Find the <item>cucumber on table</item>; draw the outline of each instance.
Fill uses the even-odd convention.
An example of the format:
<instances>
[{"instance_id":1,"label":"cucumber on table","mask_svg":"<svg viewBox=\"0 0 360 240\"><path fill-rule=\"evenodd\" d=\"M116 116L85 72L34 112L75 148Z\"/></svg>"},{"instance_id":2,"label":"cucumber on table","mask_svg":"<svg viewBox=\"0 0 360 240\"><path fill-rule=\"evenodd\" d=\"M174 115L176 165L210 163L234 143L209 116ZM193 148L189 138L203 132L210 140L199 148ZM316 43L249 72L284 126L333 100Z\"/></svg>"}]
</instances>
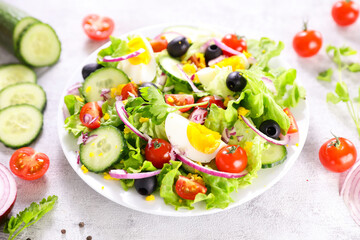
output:
<instances>
[{"instance_id":1,"label":"cucumber on table","mask_svg":"<svg viewBox=\"0 0 360 240\"><path fill-rule=\"evenodd\" d=\"M4 2L0 2L0 43L5 46L8 50L12 52L22 61L31 66L38 67L49 66L57 62L59 58L61 50L61 44L54 30L49 25L41 23L39 20L30 16L21 10Z\"/></svg>"},{"instance_id":2,"label":"cucumber on table","mask_svg":"<svg viewBox=\"0 0 360 240\"><path fill-rule=\"evenodd\" d=\"M19 148L28 145L34 141L40 133L42 129L43 121L43 115L38 109L31 105L25 104L10 106L0 110L0 141L4 143L8 147L15 148Z\"/></svg>"},{"instance_id":3,"label":"cucumber on table","mask_svg":"<svg viewBox=\"0 0 360 240\"><path fill-rule=\"evenodd\" d=\"M37 78L35 73L33 70L26 66L21 64L7 64L9 65L4 65L0 66L0 91L4 88L10 85L23 82L35 83L37 82Z\"/></svg>"},{"instance_id":4,"label":"cucumber on table","mask_svg":"<svg viewBox=\"0 0 360 240\"><path fill-rule=\"evenodd\" d=\"M111 126L101 126L89 134L89 139L87 143L80 145L80 160L83 165L90 171L98 173L104 171L120 160L124 153L126 148L125 140L120 130L115 127ZM95 136L92 139L91 136Z\"/></svg>"},{"instance_id":5,"label":"cucumber on table","mask_svg":"<svg viewBox=\"0 0 360 240\"><path fill-rule=\"evenodd\" d=\"M0 91L0 109L10 106L20 104L29 104L34 106L42 112L46 104L46 95L44 90L38 85L34 83L18 83L9 86L5 88Z\"/></svg>"},{"instance_id":6,"label":"cucumber on table","mask_svg":"<svg viewBox=\"0 0 360 240\"><path fill-rule=\"evenodd\" d=\"M287 150L285 146L280 145L270 144L269 148L265 150L262 154L262 168L271 168L276 166L284 162L287 158Z\"/></svg>"},{"instance_id":7,"label":"cucumber on table","mask_svg":"<svg viewBox=\"0 0 360 240\"><path fill-rule=\"evenodd\" d=\"M108 67L106 68L101 68L90 74L85 80L83 86L83 93L87 102L90 102L102 100L101 94L101 90L107 88L105 89L110 89L117 86L121 84L126 84L130 82L128 76L124 72L119 69L115 68Z\"/></svg>"}]
</instances>

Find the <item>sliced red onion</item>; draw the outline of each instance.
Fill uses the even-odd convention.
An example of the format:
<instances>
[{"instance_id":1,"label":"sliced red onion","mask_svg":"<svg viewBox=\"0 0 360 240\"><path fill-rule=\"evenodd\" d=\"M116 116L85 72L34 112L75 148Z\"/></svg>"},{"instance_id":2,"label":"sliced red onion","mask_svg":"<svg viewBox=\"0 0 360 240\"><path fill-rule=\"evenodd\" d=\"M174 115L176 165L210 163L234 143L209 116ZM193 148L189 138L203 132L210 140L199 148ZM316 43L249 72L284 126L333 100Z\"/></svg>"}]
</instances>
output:
<instances>
[{"instance_id":1,"label":"sliced red onion","mask_svg":"<svg viewBox=\"0 0 360 240\"><path fill-rule=\"evenodd\" d=\"M102 89L101 92L100 96L104 98L103 99L104 101L108 100L111 96L110 91L111 93L110 89Z\"/></svg>"},{"instance_id":2,"label":"sliced red onion","mask_svg":"<svg viewBox=\"0 0 360 240\"><path fill-rule=\"evenodd\" d=\"M115 96L115 100L118 101L122 101L122 99L123 101L122 96Z\"/></svg>"},{"instance_id":3,"label":"sliced red onion","mask_svg":"<svg viewBox=\"0 0 360 240\"><path fill-rule=\"evenodd\" d=\"M237 136L237 140L240 142L244 137L242 134L241 136Z\"/></svg>"},{"instance_id":4,"label":"sliced red onion","mask_svg":"<svg viewBox=\"0 0 360 240\"><path fill-rule=\"evenodd\" d=\"M93 119L91 115L87 113L85 114L84 114L83 118L83 122L89 124L92 120Z\"/></svg>"},{"instance_id":5,"label":"sliced red onion","mask_svg":"<svg viewBox=\"0 0 360 240\"><path fill-rule=\"evenodd\" d=\"M190 78L190 79L192 82L195 78L195 74L193 74Z\"/></svg>"},{"instance_id":6,"label":"sliced red onion","mask_svg":"<svg viewBox=\"0 0 360 240\"><path fill-rule=\"evenodd\" d=\"M269 137L256 128L247 118L242 115L241 116L241 117L246 124L257 134L264 139L269 142L278 145L285 145L289 143L290 141L290 135L288 134L284 136L281 136L284 138L281 140L276 140L272 138Z\"/></svg>"},{"instance_id":7,"label":"sliced red onion","mask_svg":"<svg viewBox=\"0 0 360 240\"><path fill-rule=\"evenodd\" d=\"M129 119L129 115L125 109L125 107L124 103L120 100L121 101L117 100L119 103L118 103L124 113L127 119L128 117Z\"/></svg>"},{"instance_id":8,"label":"sliced red onion","mask_svg":"<svg viewBox=\"0 0 360 240\"><path fill-rule=\"evenodd\" d=\"M360 225L360 161L357 161L354 165L349 171L345 178L344 182L340 190L340 194L343 198L346 205L349 210L352 217L357 224Z\"/></svg>"},{"instance_id":9,"label":"sliced red onion","mask_svg":"<svg viewBox=\"0 0 360 240\"><path fill-rule=\"evenodd\" d=\"M101 108L105 101L101 100L100 100L96 102L98 103L98 104L100 108Z\"/></svg>"},{"instance_id":10,"label":"sliced red onion","mask_svg":"<svg viewBox=\"0 0 360 240\"><path fill-rule=\"evenodd\" d=\"M233 49L234 48L229 47L220 41L215 38L213 40L216 45L223 50L234 55L242 55L244 54L240 52Z\"/></svg>"},{"instance_id":11,"label":"sliced red onion","mask_svg":"<svg viewBox=\"0 0 360 240\"><path fill-rule=\"evenodd\" d=\"M116 110L118 115L124 124L132 131L138 136L142 139L146 141L150 140L149 139L149 136L142 133L137 129L128 121L127 116L126 118L127 113L122 102L121 101L117 101L115 104Z\"/></svg>"},{"instance_id":12,"label":"sliced red onion","mask_svg":"<svg viewBox=\"0 0 360 240\"><path fill-rule=\"evenodd\" d=\"M189 119L190 121L201 124L204 124L206 117L208 113L206 109L200 108L195 108L195 110L190 114Z\"/></svg>"},{"instance_id":13,"label":"sliced red onion","mask_svg":"<svg viewBox=\"0 0 360 240\"><path fill-rule=\"evenodd\" d=\"M208 66L211 66L216 64L220 62L226 58L224 57L226 56L222 55L218 57L209 61L208 64Z\"/></svg>"},{"instance_id":14,"label":"sliced red onion","mask_svg":"<svg viewBox=\"0 0 360 240\"><path fill-rule=\"evenodd\" d=\"M215 170L205 167L202 166L194 162L186 157L182 155L177 154L177 159L178 159L185 164L201 172L211 175L219 177L228 178L239 178L245 176L248 172L245 170L240 173L229 173Z\"/></svg>"},{"instance_id":15,"label":"sliced red onion","mask_svg":"<svg viewBox=\"0 0 360 240\"><path fill-rule=\"evenodd\" d=\"M173 34L185 37L187 37L182 34L177 32L171 31L168 32L165 32L161 33L154 38L154 39L158 39L165 35L169 34Z\"/></svg>"},{"instance_id":16,"label":"sliced red onion","mask_svg":"<svg viewBox=\"0 0 360 240\"><path fill-rule=\"evenodd\" d=\"M11 173L4 165L0 164L0 188L2 193L0 196L0 224L5 220L7 216L10 212L15 202L17 195L17 188L15 180L12 174Z\"/></svg>"},{"instance_id":17,"label":"sliced red onion","mask_svg":"<svg viewBox=\"0 0 360 240\"><path fill-rule=\"evenodd\" d=\"M78 145L82 144L86 145L89 141L90 142L98 136L98 135L95 134L90 136L89 135L88 133L82 133L80 137L78 138L77 143Z\"/></svg>"},{"instance_id":18,"label":"sliced red onion","mask_svg":"<svg viewBox=\"0 0 360 240\"><path fill-rule=\"evenodd\" d=\"M79 90L79 89L82 85L82 83L78 82L76 82L76 83L69 87L67 91L67 95L80 95Z\"/></svg>"},{"instance_id":19,"label":"sliced red onion","mask_svg":"<svg viewBox=\"0 0 360 240\"><path fill-rule=\"evenodd\" d=\"M186 73L185 73L180 64L177 64L178 69L180 70L185 77L185 79L189 84L191 87L193 91L193 92L197 93L202 92L202 91L198 89Z\"/></svg>"},{"instance_id":20,"label":"sliced red onion","mask_svg":"<svg viewBox=\"0 0 360 240\"><path fill-rule=\"evenodd\" d=\"M91 124L100 118L97 116L96 117L92 119L89 123L90 124Z\"/></svg>"},{"instance_id":21,"label":"sliced red onion","mask_svg":"<svg viewBox=\"0 0 360 240\"><path fill-rule=\"evenodd\" d=\"M164 86L166 82L167 78L167 75L163 73L157 78L157 84L161 86Z\"/></svg>"},{"instance_id":22,"label":"sliced red onion","mask_svg":"<svg viewBox=\"0 0 360 240\"><path fill-rule=\"evenodd\" d=\"M268 78L263 76L261 79L267 88L274 94L276 94L276 89L274 84L272 80Z\"/></svg>"},{"instance_id":23,"label":"sliced red onion","mask_svg":"<svg viewBox=\"0 0 360 240\"><path fill-rule=\"evenodd\" d=\"M223 98L219 96L215 95L214 94L214 99L217 100L223 100Z\"/></svg>"},{"instance_id":24,"label":"sliced red onion","mask_svg":"<svg viewBox=\"0 0 360 240\"><path fill-rule=\"evenodd\" d=\"M75 151L77 159L77 163L79 166L80 162L80 158L79 151Z\"/></svg>"},{"instance_id":25,"label":"sliced red onion","mask_svg":"<svg viewBox=\"0 0 360 240\"><path fill-rule=\"evenodd\" d=\"M214 39L211 39L209 40L204 44L200 47L199 52L204 53L205 53L206 49L212 44L213 40Z\"/></svg>"},{"instance_id":26,"label":"sliced red onion","mask_svg":"<svg viewBox=\"0 0 360 240\"><path fill-rule=\"evenodd\" d=\"M129 59L135 57L136 57L145 52L145 49L141 48L140 49L129 54L119 57L114 58L110 56L106 56L103 58L103 62L117 62Z\"/></svg>"},{"instance_id":27,"label":"sliced red onion","mask_svg":"<svg viewBox=\"0 0 360 240\"><path fill-rule=\"evenodd\" d=\"M233 126L230 131L228 128L225 128L222 133L222 140L226 143L228 143L230 140L231 136L235 136L236 134L236 130Z\"/></svg>"},{"instance_id":28,"label":"sliced red onion","mask_svg":"<svg viewBox=\"0 0 360 240\"><path fill-rule=\"evenodd\" d=\"M129 173L122 169L117 169L115 170L111 170L110 169L109 174L112 178L121 179L141 179L151 177L157 175L161 172L161 170L157 170L152 172L147 172L133 173Z\"/></svg>"}]
</instances>

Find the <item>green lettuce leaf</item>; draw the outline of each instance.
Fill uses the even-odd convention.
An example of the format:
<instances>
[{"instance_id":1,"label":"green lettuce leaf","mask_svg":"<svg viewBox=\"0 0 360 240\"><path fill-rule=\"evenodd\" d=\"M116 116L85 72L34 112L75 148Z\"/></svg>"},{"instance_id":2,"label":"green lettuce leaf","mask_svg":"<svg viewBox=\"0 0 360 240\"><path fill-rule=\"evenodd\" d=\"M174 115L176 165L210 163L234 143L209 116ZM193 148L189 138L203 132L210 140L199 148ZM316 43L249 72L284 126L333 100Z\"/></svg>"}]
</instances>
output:
<instances>
[{"instance_id":1,"label":"green lettuce leaf","mask_svg":"<svg viewBox=\"0 0 360 240\"><path fill-rule=\"evenodd\" d=\"M80 111L82 107L84 104L84 102L77 100L79 99L74 96L76 95L66 95L64 98L64 102L71 116L72 115L80 113Z\"/></svg>"},{"instance_id":2,"label":"green lettuce leaf","mask_svg":"<svg viewBox=\"0 0 360 240\"><path fill-rule=\"evenodd\" d=\"M107 100L102 106L102 111L104 116L107 113L109 115L109 119L107 120L102 119L101 125L103 126L107 126L111 125L112 126L119 127L122 123L122 122L117 113L115 106L115 104L112 105L111 106Z\"/></svg>"},{"instance_id":3,"label":"green lettuce leaf","mask_svg":"<svg viewBox=\"0 0 360 240\"><path fill-rule=\"evenodd\" d=\"M122 39L111 36L110 35L111 44L110 46L99 51L98 56L98 63L106 67L116 67L118 64L118 62L104 62L102 61L103 57L108 56L115 57L119 57L127 54L131 51L130 50L127 44L127 41Z\"/></svg>"},{"instance_id":4,"label":"green lettuce leaf","mask_svg":"<svg viewBox=\"0 0 360 240\"><path fill-rule=\"evenodd\" d=\"M232 72L232 68L219 68L218 67L211 69L206 69L209 71L213 71L212 76L214 77L201 77L200 73L199 75L199 79L205 90L206 91L211 93L211 95L215 95L220 96L224 98L235 95L236 93L231 91L227 88L226 81L227 76ZM204 71L206 70L202 70L200 71Z\"/></svg>"},{"instance_id":5,"label":"green lettuce leaf","mask_svg":"<svg viewBox=\"0 0 360 240\"><path fill-rule=\"evenodd\" d=\"M76 137L78 137L82 134L80 133L85 133L89 132L89 129L83 125L82 124L80 120L79 114L75 114L65 119L65 124L64 126L66 130L70 133L71 133Z\"/></svg>"},{"instance_id":6,"label":"green lettuce leaf","mask_svg":"<svg viewBox=\"0 0 360 240\"><path fill-rule=\"evenodd\" d=\"M155 124L152 120L153 119L148 119L148 121L140 122L140 118L142 117L142 113L136 113L129 116L129 120L134 126L136 128L141 132L146 134L153 138L160 138L166 140L167 140L167 136L165 130L165 121L159 124Z\"/></svg>"}]
</instances>

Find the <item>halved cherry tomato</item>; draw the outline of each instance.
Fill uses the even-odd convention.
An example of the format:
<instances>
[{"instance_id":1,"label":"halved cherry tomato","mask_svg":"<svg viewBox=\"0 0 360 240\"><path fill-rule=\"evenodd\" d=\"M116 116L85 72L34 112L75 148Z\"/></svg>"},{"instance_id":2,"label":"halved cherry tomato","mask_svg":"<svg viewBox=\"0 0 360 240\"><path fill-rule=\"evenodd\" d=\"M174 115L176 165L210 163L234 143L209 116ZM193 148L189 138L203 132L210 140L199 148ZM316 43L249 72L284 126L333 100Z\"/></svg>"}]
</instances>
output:
<instances>
[{"instance_id":1,"label":"halved cherry tomato","mask_svg":"<svg viewBox=\"0 0 360 240\"><path fill-rule=\"evenodd\" d=\"M239 146L237 145L229 145L220 149L216 156L215 162L217 167L220 171L232 173L239 173L243 171L246 168L247 164L247 155L245 150Z\"/></svg>"},{"instance_id":2,"label":"halved cherry tomato","mask_svg":"<svg viewBox=\"0 0 360 240\"><path fill-rule=\"evenodd\" d=\"M162 139L152 139L150 143L148 143L145 149L145 156L146 160L151 161L154 167L161 169L165 163L169 163L171 159L171 150L172 148L170 143Z\"/></svg>"},{"instance_id":3,"label":"halved cherry tomato","mask_svg":"<svg viewBox=\"0 0 360 240\"><path fill-rule=\"evenodd\" d=\"M334 20L338 25L343 26L347 26L353 24L357 19L359 15L359 5L356 3L350 0L340 0L335 3L332 8L332 16Z\"/></svg>"},{"instance_id":4,"label":"halved cherry tomato","mask_svg":"<svg viewBox=\"0 0 360 240\"><path fill-rule=\"evenodd\" d=\"M313 30L309 30L307 29L307 25L305 22L303 31L298 32L293 39L293 47L297 54L302 57L309 57L313 56L317 54L321 48L322 44L322 36L320 32L318 31Z\"/></svg>"},{"instance_id":5,"label":"halved cherry tomato","mask_svg":"<svg viewBox=\"0 0 360 240\"><path fill-rule=\"evenodd\" d=\"M122 100L126 100L129 96L139 97L138 96L137 86L132 83L129 83L125 85L122 89L121 94Z\"/></svg>"},{"instance_id":6,"label":"halved cherry tomato","mask_svg":"<svg viewBox=\"0 0 360 240\"><path fill-rule=\"evenodd\" d=\"M29 147L25 147L19 149L14 152L11 158L9 163L12 173L21 178L25 180L33 180L37 179L41 177L45 174L49 167L50 163L48 156L46 154L42 153L35 152L35 150Z\"/></svg>"},{"instance_id":7,"label":"halved cherry tomato","mask_svg":"<svg viewBox=\"0 0 360 240\"><path fill-rule=\"evenodd\" d=\"M176 183L175 188L176 192L181 198L190 200L194 200L196 196L198 193L202 193L205 194L207 190L207 188L201 184L194 181L186 177L180 175Z\"/></svg>"},{"instance_id":8,"label":"halved cherry tomato","mask_svg":"<svg viewBox=\"0 0 360 240\"><path fill-rule=\"evenodd\" d=\"M287 133L289 134L298 132L298 127L296 121L294 117L290 111L289 108L285 108L282 110L286 113L290 120L290 126Z\"/></svg>"},{"instance_id":9,"label":"halved cherry tomato","mask_svg":"<svg viewBox=\"0 0 360 240\"><path fill-rule=\"evenodd\" d=\"M150 43L154 52L160 52L165 49L167 48L168 43L165 37L163 36L159 37L161 38L151 40Z\"/></svg>"},{"instance_id":10,"label":"halved cherry tomato","mask_svg":"<svg viewBox=\"0 0 360 240\"><path fill-rule=\"evenodd\" d=\"M206 96L201 98L196 102L198 103L207 102L209 102L203 105L198 106L198 107L205 108L209 107L213 104L214 104L221 108L225 109L225 107L222 100L221 99L217 99L213 96Z\"/></svg>"},{"instance_id":11,"label":"halved cherry tomato","mask_svg":"<svg viewBox=\"0 0 360 240\"><path fill-rule=\"evenodd\" d=\"M357 152L355 147L352 142L344 138L338 137L340 138L333 138L325 142L321 147L319 151L319 157L320 161L325 168L331 171L336 172L343 172L347 170L353 166L357 158Z\"/></svg>"},{"instance_id":12,"label":"halved cherry tomato","mask_svg":"<svg viewBox=\"0 0 360 240\"><path fill-rule=\"evenodd\" d=\"M166 103L172 106L182 106L192 104L194 104L194 99L193 95L183 94L167 94L166 93L165 98ZM192 108L193 107L186 107L188 108L183 108L179 109L179 111L184 112L186 112Z\"/></svg>"},{"instance_id":13,"label":"halved cherry tomato","mask_svg":"<svg viewBox=\"0 0 360 240\"><path fill-rule=\"evenodd\" d=\"M82 25L85 32L88 36L90 38L94 40L104 40L108 38L110 36L114 29L114 24L113 20L107 17L102 17L96 14L90 14L83 19L83 21Z\"/></svg>"},{"instance_id":14,"label":"halved cherry tomato","mask_svg":"<svg viewBox=\"0 0 360 240\"><path fill-rule=\"evenodd\" d=\"M80 120L84 126L85 126L91 129L95 129L99 127L100 127L100 119L102 116L102 110L100 106L99 106L97 102L88 102L90 103L86 103L82 108L80 112Z\"/></svg>"},{"instance_id":15,"label":"halved cherry tomato","mask_svg":"<svg viewBox=\"0 0 360 240\"><path fill-rule=\"evenodd\" d=\"M247 44L245 38L239 36L235 34L226 34L222 39L221 41L226 45L231 48L237 51L242 52L247 50ZM229 56L233 56L234 54L229 53L223 50L224 55Z\"/></svg>"}]
</instances>

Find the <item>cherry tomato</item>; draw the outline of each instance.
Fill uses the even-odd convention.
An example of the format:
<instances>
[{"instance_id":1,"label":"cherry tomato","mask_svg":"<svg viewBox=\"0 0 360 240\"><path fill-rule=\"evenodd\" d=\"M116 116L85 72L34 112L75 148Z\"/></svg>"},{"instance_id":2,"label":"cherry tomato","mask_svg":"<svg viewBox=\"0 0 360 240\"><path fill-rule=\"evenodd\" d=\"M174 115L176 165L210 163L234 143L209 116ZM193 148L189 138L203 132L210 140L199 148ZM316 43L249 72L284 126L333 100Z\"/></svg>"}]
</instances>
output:
<instances>
[{"instance_id":1,"label":"cherry tomato","mask_svg":"<svg viewBox=\"0 0 360 240\"><path fill-rule=\"evenodd\" d=\"M333 138L325 142L321 147L319 151L319 157L320 161L325 168L331 171L336 172L343 172L347 170L352 167L356 160L357 156L357 152L355 147L352 142L344 138Z\"/></svg>"},{"instance_id":2,"label":"cherry tomato","mask_svg":"<svg viewBox=\"0 0 360 240\"><path fill-rule=\"evenodd\" d=\"M307 30L307 28L306 23L304 29L304 30L296 34L293 40L293 47L297 54L302 57L309 57L313 56L318 53L321 48L322 44L322 36L320 32L319 31L311 30Z\"/></svg>"},{"instance_id":3,"label":"cherry tomato","mask_svg":"<svg viewBox=\"0 0 360 240\"><path fill-rule=\"evenodd\" d=\"M125 85L122 89L121 94L121 98L124 100L128 98L130 96L138 97L138 95L137 86L132 83L129 83Z\"/></svg>"},{"instance_id":4,"label":"cherry tomato","mask_svg":"<svg viewBox=\"0 0 360 240\"><path fill-rule=\"evenodd\" d=\"M90 38L94 40L104 40L108 38L110 36L114 29L114 24L113 20L107 17L102 17L96 14L90 14L83 19L83 21L82 25L85 32L88 36Z\"/></svg>"},{"instance_id":5,"label":"cherry tomato","mask_svg":"<svg viewBox=\"0 0 360 240\"><path fill-rule=\"evenodd\" d=\"M25 180L33 180L37 179L41 177L45 174L49 167L50 163L48 156L46 154L42 153L35 152L35 150L29 147L25 147L19 149L14 152L10 160L10 168L13 174Z\"/></svg>"},{"instance_id":6,"label":"cherry tomato","mask_svg":"<svg viewBox=\"0 0 360 240\"><path fill-rule=\"evenodd\" d=\"M201 105L197 107L205 108L209 107L213 104L214 104L221 108L225 109L225 107L222 100L221 99L217 99L213 96L207 96L200 98L197 102L197 103L208 102L207 104Z\"/></svg>"},{"instance_id":7,"label":"cherry tomato","mask_svg":"<svg viewBox=\"0 0 360 240\"><path fill-rule=\"evenodd\" d=\"M182 106L192 104L194 104L194 99L193 95L183 94L167 94L166 93L165 98L166 103L172 106ZM179 109L179 111L184 112L186 112L192 108L193 107L186 107L188 108L183 108Z\"/></svg>"},{"instance_id":8,"label":"cherry tomato","mask_svg":"<svg viewBox=\"0 0 360 240\"><path fill-rule=\"evenodd\" d=\"M332 16L334 20L338 25L343 26L347 26L353 24L357 19L359 15L359 5L356 3L352 1L344 0L340 0L335 3L332 8Z\"/></svg>"},{"instance_id":9,"label":"cherry tomato","mask_svg":"<svg viewBox=\"0 0 360 240\"><path fill-rule=\"evenodd\" d=\"M247 50L247 44L245 38L239 36L235 34L226 34L222 39L221 41L226 45L231 48L237 51L242 52ZM223 54L227 56L232 56L234 55L230 53L223 50Z\"/></svg>"},{"instance_id":10,"label":"cherry tomato","mask_svg":"<svg viewBox=\"0 0 360 240\"><path fill-rule=\"evenodd\" d=\"M215 162L217 167L220 171L232 173L239 173L243 171L246 168L247 164L247 155L244 149L237 145L229 145L220 149L216 156Z\"/></svg>"},{"instance_id":11,"label":"cherry tomato","mask_svg":"<svg viewBox=\"0 0 360 240\"><path fill-rule=\"evenodd\" d=\"M294 117L290 111L289 108L286 108L282 110L286 113L290 120L290 126L287 133L290 134L298 132L298 127L296 121Z\"/></svg>"},{"instance_id":12,"label":"cherry tomato","mask_svg":"<svg viewBox=\"0 0 360 240\"><path fill-rule=\"evenodd\" d=\"M186 177L180 175L176 183L175 188L176 192L181 198L190 200L194 200L196 196L198 193L202 193L205 194L207 190L207 188L201 184L194 181Z\"/></svg>"},{"instance_id":13,"label":"cherry tomato","mask_svg":"<svg viewBox=\"0 0 360 240\"><path fill-rule=\"evenodd\" d=\"M169 163L171 159L171 150L172 148L170 143L162 139L152 139L150 143L148 143L145 149L145 156L146 160L150 161L157 168L161 169L165 163Z\"/></svg>"},{"instance_id":14,"label":"cherry tomato","mask_svg":"<svg viewBox=\"0 0 360 240\"><path fill-rule=\"evenodd\" d=\"M163 36L159 37L161 38L151 40L150 43L154 52L160 52L165 49L167 48L168 43L165 37Z\"/></svg>"},{"instance_id":15,"label":"cherry tomato","mask_svg":"<svg viewBox=\"0 0 360 240\"><path fill-rule=\"evenodd\" d=\"M86 103L82 108L80 112L80 120L84 126L85 126L91 129L95 129L99 127L100 127L100 119L102 116L102 110L100 106L99 106L97 102L88 102L90 103Z\"/></svg>"}]
</instances>

